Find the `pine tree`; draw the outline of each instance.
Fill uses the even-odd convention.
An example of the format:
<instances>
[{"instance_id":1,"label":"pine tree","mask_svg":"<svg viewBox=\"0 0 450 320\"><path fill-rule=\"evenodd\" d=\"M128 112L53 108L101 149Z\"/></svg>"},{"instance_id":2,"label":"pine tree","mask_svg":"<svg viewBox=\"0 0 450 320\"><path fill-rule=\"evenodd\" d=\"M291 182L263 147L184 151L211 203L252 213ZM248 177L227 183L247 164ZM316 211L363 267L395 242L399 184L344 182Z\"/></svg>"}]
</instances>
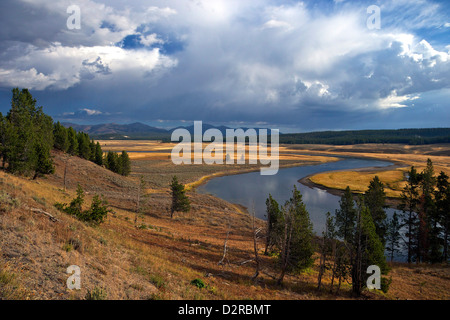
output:
<instances>
[{"instance_id":1,"label":"pine tree","mask_svg":"<svg viewBox=\"0 0 450 320\"><path fill-rule=\"evenodd\" d=\"M36 164L35 171L33 179L36 179L38 176L48 174L54 173L55 170L53 162L50 156L50 147L46 144L41 142L37 142L35 146L36 158Z\"/></svg>"},{"instance_id":2,"label":"pine tree","mask_svg":"<svg viewBox=\"0 0 450 320\"><path fill-rule=\"evenodd\" d=\"M366 285L368 276L366 272L367 268L371 265L375 265L379 267L382 274L387 274L388 268L384 254L384 247L379 237L376 232L376 228L370 212L361 199L358 206L357 215L357 220L354 244L354 251L355 249L352 271L352 289L353 293L359 296L362 290Z\"/></svg>"},{"instance_id":3,"label":"pine tree","mask_svg":"<svg viewBox=\"0 0 450 320\"><path fill-rule=\"evenodd\" d=\"M431 255L432 262L448 261L449 257L448 252L449 237L450 225L450 188L449 177L445 173L441 171L437 179L437 189L434 193L436 202L435 211L436 209L435 217L438 222L436 234L437 234L437 248L432 248Z\"/></svg>"},{"instance_id":4,"label":"pine tree","mask_svg":"<svg viewBox=\"0 0 450 320\"><path fill-rule=\"evenodd\" d=\"M51 155L51 151L54 145L53 122L52 118L44 113L41 107L37 109L34 120L34 141L36 157L36 162L34 165L34 179L41 175L47 174L54 173L54 168L53 161Z\"/></svg>"},{"instance_id":5,"label":"pine tree","mask_svg":"<svg viewBox=\"0 0 450 320\"><path fill-rule=\"evenodd\" d=\"M336 210L335 217L336 217L336 221L337 235L342 239L350 243L352 242L356 219L356 210L351 189L347 186L344 193L341 197L339 204L340 204L340 209Z\"/></svg>"},{"instance_id":6,"label":"pine tree","mask_svg":"<svg viewBox=\"0 0 450 320\"><path fill-rule=\"evenodd\" d=\"M99 142L97 142L95 146L95 158L94 162L98 165L102 166L103 164L103 152L102 150Z\"/></svg>"},{"instance_id":7,"label":"pine tree","mask_svg":"<svg viewBox=\"0 0 450 320\"><path fill-rule=\"evenodd\" d=\"M77 196L70 202L69 206L65 208L63 206L63 211L71 215L73 215L80 219L82 217L83 211L82 207L84 203L84 191L81 186L82 185L78 184L76 192Z\"/></svg>"},{"instance_id":8,"label":"pine tree","mask_svg":"<svg viewBox=\"0 0 450 320\"><path fill-rule=\"evenodd\" d=\"M383 244L385 243L386 225L386 218L387 218L385 210L386 204L386 195L383 184L377 175L371 181L367 190L364 195L365 204L369 210L372 216L376 229L378 235Z\"/></svg>"},{"instance_id":9,"label":"pine tree","mask_svg":"<svg viewBox=\"0 0 450 320\"><path fill-rule=\"evenodd\" d=\"M130 174L131 170L131 166L130 159L127 152L126 151L122 151L122 152L118 159L118 173L124 176L128 176Z\"/></svg>"},{"instance_id":10,"label":"pine tree","mask_svg":"<svg viewBox=\"0 0 450 320\"><path fill-rule=\"evenodd\" d=\"M13 91L13 97L11 103L11 108L7 116L7 121L11 124L10 129L6 138L6 144L8 145L6 158L8 163L8 171L21 174L28 174L34 171L34 165L37 159L35 150L34 127L34 123L33 119L36 113L36 102L26 88L21 91L16 87Z\"/></svg>"},{"instance_id":11,"label":"pine tree","mask_svg":"<svg viewBox=\"0 0 450 320\"><path fill-rule=\"evenodd\" d=\"M90 208L87 210L83 210L84 198L84 192L81 186L78 184L76 192L77 196L71 201L69 205L61 203L56 203L55 207L62 211L74 216L78 219L82 221L88 222L94 225L98 225L104 221L107 217L107 213L112 212L112 210L108 208L108 204L106 200L96 194L93 198Z\"/></svg>"},{"instance_id":12,"label":"pine tree","mask_svg":"<svg viewBox=\"0 0 450 320\"><path fill-rule=\"evenodd\" d=\"M7 170L11 172L26 175L33 174L35 179L39 175L53 172L53 165L50 153L53 143L53 119L43 112L42 107L36 107L36 101L28 90L16 88L12 90L13 96L11 102L11 108L6 117L2 119L2 150L3 164L8 164Z\"/></svg>"},{"instance_id":13,"label":"pine tree","mask_svg":"<svg viewBox=\"0 0 450 320\"><path fill-rule=\"evenodd\" d=\"M399 210L402 210L401 220L401 224L406 227L405 240L407 249L407 262L410 263L415 258L415 254L414 254L417 241L417 231L419 223L417 213L417 209L419 202L419 194L418 190L419 184L419 178L416 170L413 165L408 173L407 183L402 192L401 197L401 202L399 206L398 205Z\"/></svg>"},{"instance_id":14,"label":"pine tree","mask_svg":"<svg viewBox=\"0 0 450 320\"><path fill-rule=\"evenodd\" d=\"M86 133L82 132L78 132L77 134L78 148L78 155L83 158L87 160L89 160L91 151L90 144L89 136Z\"/></svg>"},{"instance_id":15,"label":"pine tree","mask_svg":"<svg viewBox=\"0 0 450 320\"><path fill-rule=\"evenodd\" d=\"M120 168L119 163L118 157L117 153L116 153L112 151L108 151L107 156L106 154L105 164L106 168L112 171L113 172L118 173Z\"/></svg>"},{"instance_id":16,"label":"pine tree","mask_svg":"<svg viewBox=\"0 0 450 320\"><path fill-rule=\"evenodd\" d=\"M431 160L427 158L427 165L420 175L420 184L422 191L422 195L420 198L418 214L419 214L418 244L417 251L418 261L430 261L430 249L432 251L431 255L437 255L439 248L439 233L438 220L435 215L436 211L434 197L434 193L436 185L436 178L434 175L434 168Z\"/></svg>"},{"instance_id":17,"label":"pine tree","mask_svg":"<svg viewBox=\"0 0 450 320\"><path fill-rule=\"evenodd\" d=\"M67 130L69 145L67 152L72 155L78 155L78 141L76 131L71 127L70 126Z\"/></svg>"},{"instance_id":18,"label":"pine tree","mask_svg":"<svg viewBox=\"0 0 450 320\"><path fill-rule=\"evenodd\" d=\"M99 197L99 195L94 195L90 208L87 211L83 212L83 217L80 219L83 221L89 222L95 225L98 225L102 223L107 218L107 214L112 211L112 210L108 208L108 202L104 199Z\"/></svg>"},{"instance_id":19,"label":"pine tree","mask_svg":"<svg viewBox=\"0 0 450 320\"><path fill-rule=\"evenodd\" d=\"M69 148L69 144L68 131L65 127L61 125L59 121L58 122L54 124L53 135L54 133L54 148L55 148L64 152L67 152Z\"/></svg>"},{"instance_id":20,"label":"pine tree","mask_svg":"<svg viewBox=\"0 0 450 320\"><path fill-rule=\"evenodd\" d=\"M89 159L90 161L95 163L96 157L96 145L93 139L90 142L89 146L90 148L90 154Z\"/></svg>"},{"instance_id":21,"label":"pine tree","mask_svg":"<svg viewBox=\"0 0 450 320\"><path fill-rule=\"evenodd\" d=\"M387 226L386 240L387 250L390 254L390 260L392 263L394 256L395 253L399 252L400 242L401 234L400 236L400 231L401 227L400 222L398 216L396 212L395 211Z\"/></svg>"},{"instance_id":22,"label":"pine tree","mask_svg":"<svg viewBox=\"0 0 450 320\"><path fill-rule=\"evenodd\" d=\"M172 194L171 214L171 218L173 218L174 211L175 212L189 212L190 210L190 202L188 198L185 193L186 193L186 191L184 185L178 182L178 180L176 176L174 176L170 185Z\"/></svg>"},{"instance_id":23,"label":"pine tree","mask_svg":"<svg viewBox=\"0 0 450 320\"><path fill-rule=\"evenodd\" d=\"M280 210L279 205L275 199L269 194L269 198L266 199L266 203L267 225L266 238L265 255L267 255L269 250L276 244L277 235L281 231L277 229L280 227L279 221L281 214Z\"/></svg>"},{"instance_id":24,"label":"pine tree","mask_svg":"<svg viewBox=\"0 0 450 320\"><path fill-rule=\"evenodd\" d=\"M287 271L297 273L311 266L313 262L312 256L314 252L313 245L313 235L312 224L309 217L309 214L302 199L300 191L295 186L291 197L282 208L282 216L281 221L284 231L281 235L281 248L280 259L281 273L277 284L281 284Z\"/></svg>"}]
</instances>

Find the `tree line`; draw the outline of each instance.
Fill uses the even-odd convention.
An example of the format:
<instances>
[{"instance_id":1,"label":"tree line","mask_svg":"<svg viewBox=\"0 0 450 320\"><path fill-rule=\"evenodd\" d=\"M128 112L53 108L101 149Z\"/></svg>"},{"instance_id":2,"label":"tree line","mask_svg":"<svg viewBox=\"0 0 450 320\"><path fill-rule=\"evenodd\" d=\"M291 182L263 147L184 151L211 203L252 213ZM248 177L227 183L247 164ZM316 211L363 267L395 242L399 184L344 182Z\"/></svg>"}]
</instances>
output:
<instances>
[{"instance_id":1,"label":"tree line","mask_svg":"<svg viewBox=\"0 0 450 320\"><path fill-rule=\"evenodd\" d=\"M330 292L339 292L343 281L351 283L353 294L360 295L368 280L367 267L375 265L381 269L381 290L387 292L391 280L386 277L389 271L389 267L386 261L386 253L393 260L394 255L404 247L408 253L408 261L437 263L448 261L448 237L450 206L450 189L448 176L443 172L435 179L432 163L428 159L427 168L418 175L413 166L408 173L407 184L403 191L399 207L401 214L394 213L389 220L386 214L386 195L383 184L377 175L372 179L366 192L355 197L348 186L339 200L339 207L334 214L327 212L325 229L322 233L322 237L314 243L314 236L308 212L302 200L302 196L295 186L291 198L281 207L270 194L266 201L267 230L266 235L265 254L277 255L280 269L279 285L287 272L298 273L312 266L314 250L319 252L318 290L322 288L322 280L326 271L331 277Z\"/></svg>"},{"instance_id":2,"label":"tree line","mask_svg":"<svg viewBox=\"0 0 450 320\"><path fill-rule=\"evenodd\" d=\"M280 143L291 144L320 144L343 145L348 145L370 143L396 143L412 145L417 145L443 143L450 143L450 128L429 128L427 129L409 129L387 130L365 130L343 131L328 131L303 133L281 134L279 139Z\"/></svg>"},{"instance_id":3,"label":"tree line","mask_svg":"<svg viewBox=\"0 0 450 320\"><path fill-rule=\"evenodd\" d=\"M401 203L398 208L402 211L399 223L400 227L405 227L404 242L407 252L407 262L423 262L436 263L445 262L449 260L448 250L450 219L450 192L449 177L442 170L436 178L432 161L428 158L426 167L420 174L413 165L407 173L407 183L401 195Z\"/></svg>"},{"instance_id":4,"label":"tree line","mask_svg":"<svg viewBox=\"0 0 450 320\"><path fill-rule=\"evenodd\" d=\"M326 270L330 271L332 276L330 291L334 290L335 281L337 286L336 293L340 290L342 282L351 279L353 292L358 295L366 285L367 275L366 271L368 266L376 264L384 275L389 271L384 254L383 245L384 233L381 222L387 217L384 211L384 196L381 183L377 177L371 184L367 192L354 201L352 192L348 186L340 200L340 209L336 210L334 216L327 212L326 227L320 243L314 243L314 235L308 212L302 200L302 196L294 185L293 196L285 205L280 207L275 199L270 195L266 202L267 224L267 230L265 254L275 254L278 258L281 270L278 281L280 285L286 272L299 272L311 267L314 261L312 256L316 250L320 253L320 257L318 281L318 289L321 289L323 276ZM383 283L385 291L387 286L387 280L383 279Z\"/></svg>"},{"instance_id":5,"label":"tree line","mask_svg":"<svg viewBox=\"0 0 450 320\"><path fill-rule=\"evenodd\" d=\"M83 132L76 132L72 127L66 128L58 122L54 123L52 118L44 113L42 107L36 107L36 101L27 89L13 88L12 93L11 108L5 117L0 112L0 156L3 168L9 172L27 176L31 175L35 179L41 175L54 173L55 168L51 154L52 149L60 150L74 156L78 156L84 159L89 160L114 172L127 176L130 172L130 159L125 150L119 155L113 152L104 153L99 143L90 138L88 134Z\"/></svg>"}]
</instances>

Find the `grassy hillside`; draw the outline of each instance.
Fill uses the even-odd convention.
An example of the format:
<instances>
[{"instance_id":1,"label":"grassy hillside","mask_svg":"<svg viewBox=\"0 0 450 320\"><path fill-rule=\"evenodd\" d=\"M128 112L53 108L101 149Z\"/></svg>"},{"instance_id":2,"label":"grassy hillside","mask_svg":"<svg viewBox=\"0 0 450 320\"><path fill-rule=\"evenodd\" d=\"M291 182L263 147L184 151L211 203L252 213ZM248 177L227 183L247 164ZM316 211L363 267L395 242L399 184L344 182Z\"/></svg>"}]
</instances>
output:
<instances>
[{"instance_id":1,"label":"grassy hillside","mask_svg":"<svg viewBox=\"0 0 450 320\"><path fill-rule=\"evenodd\" d=\"M242 263L253 258L252 227L250 216L235 206L212 196L188 192L193 209L187 214L179 214L173 219L169 218L170 195L167 188L162 187L151 190L143 216L136 216L137 179L117 175L90 162L54 151L56 173L37 180L31 180L0 172L0 299L85 299L89 290L102 288L107 299L351 299L350 285L344 284L339 295L329 294L330 277L325 277L323 291L316 292L317 265L300 275L288 276L283 287L277 286L273 277L278 275L276 258L263 256L264 271L256 283L250 280L254 272L254 262ZM449 268L442 266L410 266L395 263L391 274L393 281L388 296L366 292L362 298L383 299L449 299ZM109 215L106 222L98 227L93 227L55 209L53 203L58 202L68 202L74 197L77 184L81 185L86 192L87 204L95 194L104 194L115 213ZM78 265L81 269L81 290L70 291L66 287L66 268L71 265ZM226 264L218 265L222 258L224 243L228 233ZM207 286L201 289L191 284L193 279L201 279ZM52 221L45 215L31 209L41 209L53 215L58 221ZM63 187L65 163L67 167L66 191ZM259 249L263 249L263 243L259 243ZM265 222L257 221L261 227Z\"/></svg>"}]
</instances>

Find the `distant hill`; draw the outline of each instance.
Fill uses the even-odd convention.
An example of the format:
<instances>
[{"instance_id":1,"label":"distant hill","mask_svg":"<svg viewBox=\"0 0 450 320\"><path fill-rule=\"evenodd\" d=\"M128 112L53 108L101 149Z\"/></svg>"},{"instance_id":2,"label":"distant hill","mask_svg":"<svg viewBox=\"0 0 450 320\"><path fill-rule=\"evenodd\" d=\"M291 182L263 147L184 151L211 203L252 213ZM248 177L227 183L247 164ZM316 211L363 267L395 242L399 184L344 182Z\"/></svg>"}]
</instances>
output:
<instances>
[{"instance_id":1,"label":"distant hill","mask_svg":"<svg viewBox=\"0 0 450 320\"><path fill-rule=\"evenodd\" d=\"M90 125L82 125L65 122L61 125L74 128L77 131L82 131L89 134L92 138L99 139L136 140L159 140L170 141L172 132L177 129L182 128L188 130L192 135L194 132L194 125L184 127L182 126L168 130L154 127L138 122L130 124L117 124L113 123ZM212 128L218 129L225 136L226 134L226 130L232 128L224 126L215 126L203 123L202 128L203 132ZM249 128L241 128L245 131Z\"/></svg>"},{"instance_id":2,"label":"distant hill","mask_svg":"<svg viewBox=\"0 0 450 320\"><path fill-rule=\"evenodd\" d=\"M89 134L92 137L98 139L157 139L170 138L170 132L167 130L146 125L142 123L137 122L130 124L117 124L113 123L92 125L81 125L70 123L61 123L66 127L73 127L77 131L82 131Z\"/></svg>"}]
</instances>

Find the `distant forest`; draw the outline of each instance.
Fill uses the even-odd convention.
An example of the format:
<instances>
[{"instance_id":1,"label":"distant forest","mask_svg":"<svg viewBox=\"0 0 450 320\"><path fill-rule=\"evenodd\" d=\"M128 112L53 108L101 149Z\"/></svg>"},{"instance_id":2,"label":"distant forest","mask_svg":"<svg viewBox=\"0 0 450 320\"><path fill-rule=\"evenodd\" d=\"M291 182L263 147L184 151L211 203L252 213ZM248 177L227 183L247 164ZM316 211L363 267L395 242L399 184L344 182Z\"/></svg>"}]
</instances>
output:
<instances>
[{"instance_id":1,"label":"distant forest","mask_svg":"<svg viewBox=\"0 0 450 320\"><path fill-rule=\"evenodd\" d=\"M343 131L327 131L317 132L280 134L279 140L281 144L318 144L341 145L348 145L370 143L395 143L411 145L437 144L440 143L450 143L450 128L429 128L425 129L409 129L387 130L365 130ZM90 134L93 138L103 140L115 139L120 140L160 140L164 142L171 142L171 130L166 132L122 132L99 134ZM270 140L270 130L268 139Z\"/></svg>"},{"instance_id":2,"label":"distant forest","mask_svg":"<svg viewBox=\"0 0 450 320\"><path fill-rule=\"evenodd\" d=\"M433 144L442 143L450 143L450 128L429 128L427 129L409 129L387 130L369 130L347 131L331 131L304 133L284 134L280 134L280 143L289 144L319 144L342 145L346 145L370 143L395 143L413 145Z\"/></svg>"}]
</instances>

